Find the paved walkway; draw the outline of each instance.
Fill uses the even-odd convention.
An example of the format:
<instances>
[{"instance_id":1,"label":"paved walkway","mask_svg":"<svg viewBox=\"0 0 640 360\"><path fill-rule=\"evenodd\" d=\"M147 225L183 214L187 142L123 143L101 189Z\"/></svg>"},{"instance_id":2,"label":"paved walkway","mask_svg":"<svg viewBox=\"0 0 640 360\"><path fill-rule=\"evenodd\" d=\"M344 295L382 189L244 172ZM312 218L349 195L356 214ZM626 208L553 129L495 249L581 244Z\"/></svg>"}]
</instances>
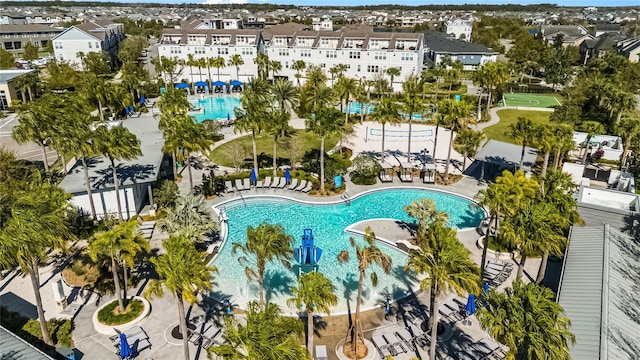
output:
<instances>
[{"instance_id":1,"label":"paved walkway","mask_svg":"<svg viewBox=\"0 0 640 360\"><path fill-rule=\"evenodd\" d=\"M486 122L477 123L470 126L477 131L482 130L490 126L497 124L500 120L499 116L498 116L497 112L501 110L506 110L510 109L515 110L530 111L534 111L553 112L555 108L539 108L533 107L511 106L507 106L503 107L494 107L489 110L490 120Z\"/></svg>"}]
</instances>

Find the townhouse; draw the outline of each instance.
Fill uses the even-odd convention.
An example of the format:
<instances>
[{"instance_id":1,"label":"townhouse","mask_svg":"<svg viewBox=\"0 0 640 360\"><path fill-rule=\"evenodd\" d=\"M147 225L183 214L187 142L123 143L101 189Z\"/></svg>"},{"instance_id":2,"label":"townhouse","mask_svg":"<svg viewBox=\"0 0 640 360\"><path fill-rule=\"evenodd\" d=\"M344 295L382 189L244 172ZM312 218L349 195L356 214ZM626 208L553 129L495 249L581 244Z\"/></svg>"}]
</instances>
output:
<instances>
[{"instance_id":1,"label":"townhouse","mask_svg":"<svg viewBox=\"0 0 640 360\"><path fill-rule=\"evenodd\" d=\"M66 61L75 66L82 71L83 68L82 55L87 53L104 51L108 56L113 65L117 62L117 55L121 42L125 39L124 24L114 23L106 21L89 21L69 28L52 38L55 56L59 61Z\"/></svg>"}]
</instances>

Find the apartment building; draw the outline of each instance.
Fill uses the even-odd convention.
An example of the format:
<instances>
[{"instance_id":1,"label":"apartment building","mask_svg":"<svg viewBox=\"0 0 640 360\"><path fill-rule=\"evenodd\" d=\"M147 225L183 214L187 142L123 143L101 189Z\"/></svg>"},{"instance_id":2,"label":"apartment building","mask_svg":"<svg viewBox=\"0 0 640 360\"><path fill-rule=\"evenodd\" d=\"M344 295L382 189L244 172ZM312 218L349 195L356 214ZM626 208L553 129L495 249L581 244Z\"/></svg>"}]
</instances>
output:
<instances>
[{"instance_id":1,"label":"apartment building","mask_svg":"<svg viewBox=\"0 0 640 360\"><path fill-rule=\"evenodd\" d=\"M125 38L124 28L123 24L98 21L90 21L70 27L59 34L52 38L55 56L57 60L66 61L82 70L83 66L80 55L95 52L104 51L114 64L117 60L117 54L120 44Z\"/></svg>"},{"instance_id":2,"label":"apartment building","mask_svg":"<svg viewBox=\"0 0 640 360\"><path fill-rule=\"evenodd\" d=\"M460 19L456 19L445 22L445 33L451 35L458 39L467 41L471 41L472 27L472 22Z\"/></svg>"},{"instance_id":3,"label":"apartment building","mask_svg":"<svg viewBox=\"0 0 640 360\"><path fill-rule=\"evenodd\" d=\"M0 36L2 40L0 43L2 48L13 53L22 53L26 44L30 43L40 48L45 48L50 40L55 36L61 33L65 29L51 27L46 25L38 24L5 24L0 27Z\"/></svg>"}]
</instances>

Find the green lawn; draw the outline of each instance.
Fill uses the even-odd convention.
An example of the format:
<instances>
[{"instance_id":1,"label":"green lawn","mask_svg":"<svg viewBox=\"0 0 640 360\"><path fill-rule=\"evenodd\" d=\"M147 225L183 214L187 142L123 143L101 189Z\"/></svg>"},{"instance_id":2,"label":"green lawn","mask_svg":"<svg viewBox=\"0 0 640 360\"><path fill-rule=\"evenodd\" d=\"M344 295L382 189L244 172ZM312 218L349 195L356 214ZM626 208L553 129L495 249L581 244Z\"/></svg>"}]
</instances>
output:
<instances>
[{"instance_id":1,"label":"green lawn","mask_svg":"<svg viewBox=\"0 0 640 360\"><path fill-rule=\"evenodd\" d=\"M540 94L518 93L506 93L503 95L507 106L537 107L544 108L550 108L558 106L561 104L560 97L555 95Z\"/></svg>"},{"instance_id":2,"label":"green lawn","mask_svg":"<svg viewBox=\"0 0 640 360\"><path fill-rule=\"evenodd\" d=\"M509 135L510 129L510 124L516 123L518 117L523 116L530 119L537 124L548 124L551 112L541 111L530 111L507 109L498 111L497 113L500 119L498 124L485 128L483 131L487 139L494 139L500 141L516 144L518 143Z\"/></svg>"},{"instance_id":3,"label":"green lawn","mask_svg":"<svg viewBox=\"0 0 640 360\"><path fill-rule=\"evenodd\" d=\"M230 158L228 148L234 144L241 144L246 150L247 158L247 162L252 161L252 145L251 136L247 135L233 140L214 149L210 157L213 162L222 166L233 167L233 163ZM272 163L273 137L267 134L257 138L257 151L261 163L267 162L270 167ZM312 149L320 149L320 139L312 133L305 130L295 130L295 134L292 136L292 140L297 139L303 146L303 153ZM279 165L284 164L288 164L287 152L284 150L282 145L279 145L277 150L278 152L278 161ZM334 136L325 139L325 151L332 149L337 143L340 137Z\"/></svg>"}]
</instances>

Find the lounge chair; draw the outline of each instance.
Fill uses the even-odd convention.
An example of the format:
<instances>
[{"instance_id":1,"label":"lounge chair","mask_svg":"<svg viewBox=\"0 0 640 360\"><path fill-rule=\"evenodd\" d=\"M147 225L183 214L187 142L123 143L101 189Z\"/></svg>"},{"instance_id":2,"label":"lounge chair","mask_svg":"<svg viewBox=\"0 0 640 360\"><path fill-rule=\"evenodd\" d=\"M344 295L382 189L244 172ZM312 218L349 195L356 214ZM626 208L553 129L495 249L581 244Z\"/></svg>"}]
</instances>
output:
<instances>
[{"instance_id":1,"label":"lounge chair","mask_svg":"<svg viewBox=\"0 0 640 360\"><path fill-rule=\"evenodd\" d=\"M225 181L225 192L228 193L233 192L233 186L231 181Z\"/></svg>"},{"instance_id":2,"label":"lounge chair","mask_svg":"<svg viewBox=\"0 0 640 360\"><path fill-rule=\"evenodd\" d=\"M310 181L309 180L305 188L302 189L301 192L306 193L308 193L313 187L313 183Z\"/></svg>"},{"instance_id":3,"label":"lounge chair","mask_svg":"<svg viewBox=\"0 0 640 360\"><path fill-rule=\"evenodd\" d=\"M271 188L277 188L280 182L281 177L274 177L273 182L271 184Z\"/></svg>"},{"instance_id":4,"label":"lounge chair","mask_svg":"<svg viewBox=\"0 0 640 360\"><path fill-rule=\"evenodd\" d=\"M378 335L379 336L373 336L371 341L375 344L374 345L383 359L385 359L388 357L397 355L392 351L392 349L387 342L383 337Z\"/></svg>"},{"instance_id":5,"label":"lounge chair","mask_svg":"<svg viewBox=\"0 0 640 360\"><path fill-rule=\"evenodd\" d=\"M306 187L307 181L308 180L301 180L299 185L293 190L298 191L300 191Z\"/></svg>"},{"instance_id":6,"label":"lounge chair","mask_svg":"<svg viewBox=\"0 0 640 360\"><path fill-rule=\"evenodd\" d=\"M279 185L278 183L277 188L282 189L286 186L287 183L286 178L282 177L280 179Z\"/></svg>"},{"instance_id":7,"label":"lounge chair","mask_svg":"<svg viewBox=\"0 0 640 360\"><path fill-rule=\"evenodd\" d=\"M245 189L246 190L250 190L251 188L251 182L249 178L245 178L244 180L243 178L243 185Z\"/></svg>"},{"instance_id":8,"label":"lounge chair","mask_svg":"<svg viewBox=\"0 0 640 360\"><path fill-rule=\"evenodd\" d=\"M255 186L256 190L258 188L262 188L263 186L263 181L259 180L260 181L257 181Z\"/></svg>"},{"instance_id":9,"label":"lounge chair","mask_svg":"<svg viewBox=\"0 0 640 360\"><path fill-rule=\"evenodd\" d=\"M413 333L413 338L420 347L425 348L429 346L430 344L430 337L428 333L424 332L414 324L410 324L409 326L409 330Z\"/></svg>"},{"instance_id":10,"label":"lounge chair","mask_svg":"<svg viewBox=\"0 0 640 360\"><path fill-rule=\"evenodd\" d=\"M316 345L315 348L315 360L328 360L326 345Z\"/></svg>"},{"instance_id":11,"label":"lounge chair","mask_svg":"<svg viewBox=\"0 0 640 360\"><path fill-rule=\"evenodd\" d=\"M223 337L225 333L224 329L222 329L212 340L214 344L221 345L224 343L224 339Z\"/></svg>"},{"instance_id":12,"label":"lounge chair","mask_svg":"<svg viewBox=\"0 0 640 360\"><path fill-rule=\"evenodd\" d=\"M397 337L401 340L405 342L405 343L412 351L416 351L416 347L413 341L412 342L413 337L412 336L407 329L404 328L399 330L395 333Z\"/></svg>"},{"instance_id":13,"label":"lounge chair","mask_svg":"<svg viewBox=\"0 0 640 360\"><path fill-rule=\"evenodd\" d=\"M293 180L292 178L291 184L287 187L289 190L293 190L297 187L298 181L297 177L296 179L295 177Z\"/></svg>"},{"instance_id":14,"label":"lounge chair","mask_svg":"<svg viewBox=\"0 0 640 360\"><path fill-rule=\"evenodd\" d=\"M201 346L205 349L212 345L214 339L221 331L221 329L213 325L210 325L202 334L202 341Z\"/></svg>"},{"instance_id":15,"label":"lounge chair","mask_svg":"<svg viewBox=\"0 0 640 360\"><path fill-rule=\"evenodd\" d=\"M237 191L241 191L245 190L241 179L236 179L235 182L235 186L237 190Z\"/></svg>"},{"instance_id":16,"label":"lounge chair","mask_svg":"<svg viewBox=\"0 0 640 360\"><path fill-rule=\"evenodd\" d=\"M400 339L396 337L395 333L392 333L388 334L384 334L383 337L389 344L389 346L394 350L391 350L397 354L405 353L407 352L407 348L405 346L404 342Z\"/></svg>"},{"instance_id":17,"label":"lounge chair","mask_svg":"<svg viewBox=\"0 0 640 360\"><path fill-rule=\"evenodd\" d=\"M271 177L267 176L264 181L263 186L264 188L268 188L271 187Z\"/></svg>"}]
</instances>

